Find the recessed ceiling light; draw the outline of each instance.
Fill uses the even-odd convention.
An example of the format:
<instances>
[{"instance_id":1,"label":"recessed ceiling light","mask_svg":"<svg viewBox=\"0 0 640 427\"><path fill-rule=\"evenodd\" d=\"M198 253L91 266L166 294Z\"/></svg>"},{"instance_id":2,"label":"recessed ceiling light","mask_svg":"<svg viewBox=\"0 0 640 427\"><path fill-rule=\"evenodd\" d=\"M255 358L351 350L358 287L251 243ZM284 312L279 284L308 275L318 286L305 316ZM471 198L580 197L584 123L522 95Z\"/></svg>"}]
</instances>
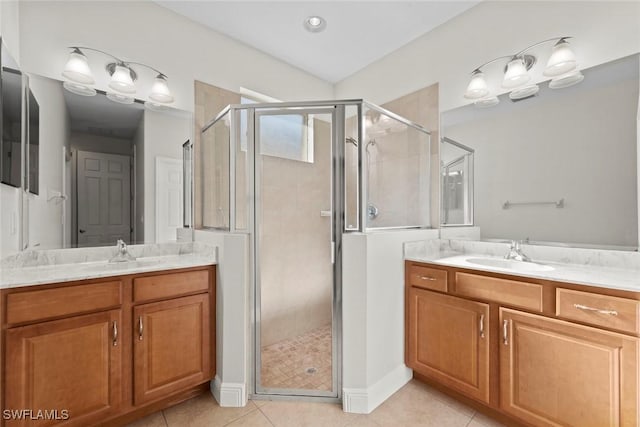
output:
<instances>
[{"instance_id":1,"label":"recessed ceiling light","mask_svg":"<svg viewBox=\"0 0 640 427\"><path fill-rule=\"evenodd\" d=\"M326 27L326 20L319 16L308 16L304 21L304 26L307 31L315 33L323 31Z\"/></svg>"}]
</instances>

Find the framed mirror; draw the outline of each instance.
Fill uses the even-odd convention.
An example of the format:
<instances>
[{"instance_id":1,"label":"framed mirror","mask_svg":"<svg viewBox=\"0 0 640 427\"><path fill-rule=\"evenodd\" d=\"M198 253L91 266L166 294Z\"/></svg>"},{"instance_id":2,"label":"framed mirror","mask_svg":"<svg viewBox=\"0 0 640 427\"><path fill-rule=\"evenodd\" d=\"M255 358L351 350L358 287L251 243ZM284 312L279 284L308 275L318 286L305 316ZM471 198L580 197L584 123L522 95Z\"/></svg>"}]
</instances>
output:
<instances>
[{"instance_id":1,"label":"framed mirror","mask_svg":"<svg viewBox=\"0 0 640 427\"><path fill-rule=\"evenodd\" d=\"M499 105L485 108L469 105L444 112L441 117L442 136L474 150L474 224L480 228L481 238L491 240L520 239L535 243L627 250L638 250L638 112L640 55L637 54L583 70L584 81L569 87L552 89L542 82L538 94L513 102L507 94L499 96Z\"/></svg>"}]
</instances>

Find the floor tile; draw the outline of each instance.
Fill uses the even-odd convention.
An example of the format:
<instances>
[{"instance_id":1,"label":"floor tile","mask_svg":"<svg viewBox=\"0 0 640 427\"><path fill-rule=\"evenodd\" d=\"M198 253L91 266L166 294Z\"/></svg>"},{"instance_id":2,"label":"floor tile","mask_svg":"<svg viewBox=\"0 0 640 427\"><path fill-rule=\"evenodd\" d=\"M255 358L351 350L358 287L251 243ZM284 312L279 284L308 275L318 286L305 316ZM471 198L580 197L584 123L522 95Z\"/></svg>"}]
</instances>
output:
<instances>
[{"instance_id":1,"label":"floor tile","mask_svg":"<svg viewBox=\"0 0 640 427\"><path fill-rule=\"evenodd\" d=\"M358 415L343 412L341 405L328 403L294 402L283 401L270 401L260 409L276 427L342 427L358 419Z\"/></svg>"},{"instance_id":2,"label":"floor tile","mask_svg":"<svg viewBox=\"0 0 640 427\"><path fill-rule=\"evenodd\" d=\"M443 393L427 384L420 382L416 380L412 380L403 388L415 388L419 392L420 390L425 393L451 407L471 417L475 414L475 410L464 404L444 393Z\"/></svg>"},{"instance_id":3,"label":"floor tile","mask_svg":"<svg viewBox=\"0 0 640 427\"><path fill-rule=\"evenodd\" d=\"M256 400L251 400L256 406L257 407L259 408L263 406L269 402L269 400L260 400L254 399Z\"/></svg>"},{"instance_id":4,"label":"floor tile","mask_svg":"<svg viewBox=\"0 0 640 427\"><path fill-rule=\"evenodd\" d=\"M248 414L243 416L232 422L226 425L229 427L273 427L273 425L267 418L260 410L254 410Z\"/></svg>"},{"instance_id":5,"label":"floor tile","mask_svg":"<svg viewBox=\"0 0 640 427\"><path fill-rule=\"evenodd\" d=\"M237 408L220 407L210 393L206 393L202 395L167 409L164 412L168 427L213 427L224 426L237 419L253 411L258 409L250 400L245 407Z\"/></svg>"},{"instance_id":6,"label":"floor tile","mask_svg":"<svg viewBox=\"0 0 640 427\"><path fill-rule=\"evenodd\" d=\"M331 390L332 378L331 360L332 354L332 340L331 323L304 334L263 347L261 351L261 379L263 387L276 388L326 390Z\"/></svg>"},{"instance_id":7,"label":"floor tile","mask_svg":"<svg viewBox=\"0 0 640 427\"><path fill-rule=\"evenodd\" d=\"M425 388L410 382L370 414L371 419L383 427L393 427L397 426L410 427L465 427L471 420L474 412L463 411L446 404L441 400L437 398Z\"/></svg>"},{"instance_id":8,"label":"floor tile","mask_svg":"<svg viewBox=\"0 0 640 427\"><path fill-rule=\"evenodd\" d=\"M162 412L160 411L147 416L139 420L127 425L126 427L167 427L164 417Z\"/></svg>"},{"instance_id":9,"label":"floor tile","mask_svg":"<svg viewBox=\"0 0 640 427\"><path fill-rule=\"evenodd\" d=\"M467 427L506 427L497 421L492 419L485 415L477 412Z\"/></svg>"}]
</instances>

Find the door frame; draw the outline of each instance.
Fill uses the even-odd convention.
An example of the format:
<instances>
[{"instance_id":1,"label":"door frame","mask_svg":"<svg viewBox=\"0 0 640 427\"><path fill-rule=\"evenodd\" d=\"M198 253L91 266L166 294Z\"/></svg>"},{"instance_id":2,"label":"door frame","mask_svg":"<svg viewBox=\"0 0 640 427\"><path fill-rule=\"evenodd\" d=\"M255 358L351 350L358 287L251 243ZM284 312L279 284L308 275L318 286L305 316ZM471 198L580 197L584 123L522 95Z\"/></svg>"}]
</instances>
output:
<instances>
[{"instance_id":1,"label":"door frame","mask_svg":"<svg viewBox=\"0 0 640 427\"><path fill-rule=\"evenodd\" d=\"M340 104L325 106L312 106L301 108L271 108L263 110L254 107L248 109L248 151L247 178L253 194L251 198L253 206L249 207L249 229L251 237L250 241L252 290L253 294L252 327L254 351L253 368L254 368L252 397L260 398L293 399L299 400L303 398L316 401L341 402L342 393L342 238L344 227L345 200L343 184L345 171L344 162L344 138L345 106ZM284 115L293 113L308 114L331 114L332 157L331 162L331 239L333 259L332 326L332 391L307 390L303 389L267 388L261 386L261 347L260 342L261 314L260 310L261 304L260 257L259 253L261 218L261 190L262 176L258 163L260 157L256 125L261 115ZM235 153L234 125L232 128L232 147L230 152ZM231 194L231 199L235 201L235 190ZM235 218L231 218L231 224L235 223ZM232 168L234 158L232 153Z\"/></svg>"}]
</instances>

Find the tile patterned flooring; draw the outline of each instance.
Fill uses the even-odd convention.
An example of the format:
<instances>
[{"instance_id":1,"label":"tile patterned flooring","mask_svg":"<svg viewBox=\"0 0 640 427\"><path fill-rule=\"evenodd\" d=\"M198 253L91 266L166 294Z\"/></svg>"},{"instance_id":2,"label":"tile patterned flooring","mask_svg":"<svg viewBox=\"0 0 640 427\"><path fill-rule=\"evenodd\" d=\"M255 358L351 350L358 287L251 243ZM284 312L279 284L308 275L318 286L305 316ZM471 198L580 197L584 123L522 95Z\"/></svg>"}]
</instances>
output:
<instances>
[{"instance_id":1,"label":"tile patterned flooring","mask_svg":"<svg viewBox=\"0 0 640 427\"><path fill-rule=\"evenodd\" d=\"M302 335L267 346L262 348L262 385L269 388L332 390L332 342L331 323Z\"/></svg>"},{"instance_id":2,"label":"tile patterned flooring","mask_svg":"<svg viewBox=\"0 0 640 427\"><path fill-rule=\"evenodd\" d=\"M365 415L344 413L340 405L327 403L294 402L282 401L251 401L243 408L221 408L209 393L202 395L160 412L155 413L128 426L129 427L207 427L229 426L234 427L320 427L498 427L502 425L426 385L413 380L397 392L370 414Z\"/></svg>"}]
</instances>

